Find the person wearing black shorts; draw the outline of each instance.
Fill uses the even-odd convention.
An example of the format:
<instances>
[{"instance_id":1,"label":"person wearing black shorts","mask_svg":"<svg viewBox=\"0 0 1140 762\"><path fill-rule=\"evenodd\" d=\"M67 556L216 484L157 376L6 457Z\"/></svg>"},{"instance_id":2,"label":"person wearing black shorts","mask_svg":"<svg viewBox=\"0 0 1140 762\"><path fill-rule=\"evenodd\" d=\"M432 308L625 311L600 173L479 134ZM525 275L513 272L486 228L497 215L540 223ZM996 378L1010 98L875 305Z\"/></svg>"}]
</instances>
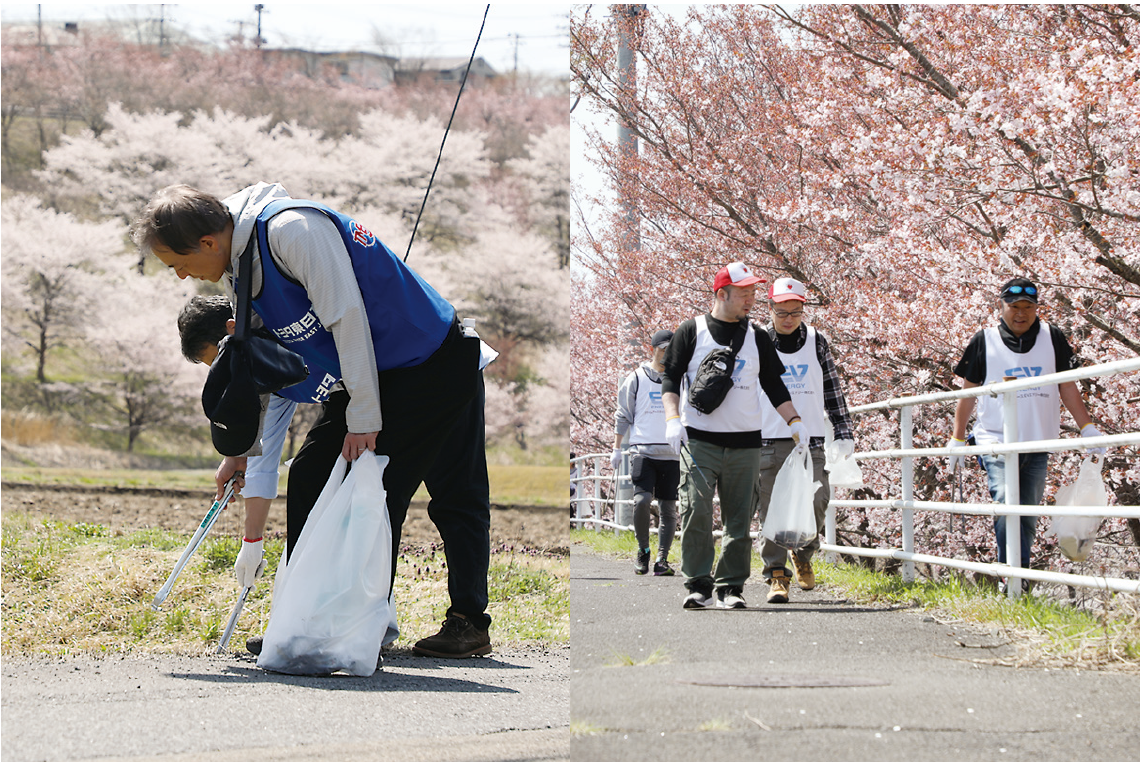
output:
<instances>
[{"instance_id":1,"label":"person wearing black shorts","mask_svg":"<svg viewBox=\"0 0 1140 762\"><path fill-rule=\"evenodd\" d=\"M658 552L653 568L654 576L673 576L674 570L668 565L668 556L677 527L677 501L680 472L679 456L666 442L661 386L662 360L672 336L672 331L660 330L652 336L653 357L627 376L619 388L615 427L615 442L611 462L616 472L621 462L623 440L629 435L630 475L634 491L634 529L638 547L635 557L635 574L648 574L650 552L649 539L653 497L657 498L659 509Z\"/></svg>"}]
</instances>

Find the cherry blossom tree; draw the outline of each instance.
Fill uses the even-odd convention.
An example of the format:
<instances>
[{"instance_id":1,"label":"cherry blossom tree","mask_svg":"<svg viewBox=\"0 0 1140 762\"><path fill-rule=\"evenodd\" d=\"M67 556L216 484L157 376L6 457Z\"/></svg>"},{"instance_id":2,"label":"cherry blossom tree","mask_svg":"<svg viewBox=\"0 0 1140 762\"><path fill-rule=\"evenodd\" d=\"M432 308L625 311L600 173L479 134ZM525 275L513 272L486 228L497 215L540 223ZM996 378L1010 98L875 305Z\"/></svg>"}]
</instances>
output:
<instances>
[{"instance_id":1,"label":"cherry blossom tree","mask_svg":"<svg viewBox=\"0 0 1140 762\"><path fill-rule=\"evenodd\" d=\"M81 337L98 299L96 294L101 272L121 259L122 246L121 229L114 223L83 223L71 216L46 209L35 199L27 196L6 196L0 205L4 239L3 254L1 259L3 302L3 349L9 357L31 353L36 382L48 383L47 366L50 353Z\"/></svg>"},{"instance_id":2,"label":"cherry blossom tree","mask_svg":"<svg viewBox=\"0 0 1140 762\"><path fill-rule=\"evenodd\" d=\"M637 359L621 349L654 328L707 310L712 275L724 262L744 259L770 278L792 275L810 286L809 318L830 337L851 404L958 387L951 370L973 332L992 322L997 285L1021 273L1046 287L1043 319L1063 327L1084 362L1104 362L1136 354L1140 306L1138 241L1140 161L1131 149L1140 130L1135 17L1117 6L801 6L794 10L748 6L694 6L680 19L661 13L608 20L579 15L572 27L572 69L585 107L613 115L637 135L642 153L633 157L594 133L590 156L618 194L636 203L642 247L629 251L622 215L615 209L604 230L578 234L574 250L583 271L574 299L574 449L588 451L609 423L589 409L606 381ZM1106 433L1140 430L1135 377L1113 377L1082 384L1096 423ZM949 432L950 405L926 407L915 417L918 446L943 445ZM860 450L897 446L897 419L872 414L858 421ZM1106 479L1124 501L1140 476L1134 451L1110 457ZM637 91L622 89L615 52L620 23L638 51ZM948 499L950 489L942 462L920 462L916 490L920 498ZM856 531L874 539L893 531L894 517L885 511L851 517ZM870 464L867 495L897 494L897 470ZM958 544L978 548L987 543L979 520ZM1052 485L1070 473L1071 458L1057 458ZM924 516L933 543L945 518Z\"/></svg>"},{"instance_id":3,"label":"cherry blossom tree","mask_svg":"<svg viewBox=\"0 0 1140 762\"><path fill-rule=\"evenodd\" d=\"M104 294L114 297L100 302L101 320L89 327L86 337L93 371L82 384L87 397L92 403L91 424L115 431L125 431L128 452L132 452L142 432L159 427L189 428L202 423L200 395L206 369L186 362L181 354L176 322L178 311L193 293L189 284L164 276L141 276L131 271L124 271L109 279Z\"/></svg>"}]
</instances>

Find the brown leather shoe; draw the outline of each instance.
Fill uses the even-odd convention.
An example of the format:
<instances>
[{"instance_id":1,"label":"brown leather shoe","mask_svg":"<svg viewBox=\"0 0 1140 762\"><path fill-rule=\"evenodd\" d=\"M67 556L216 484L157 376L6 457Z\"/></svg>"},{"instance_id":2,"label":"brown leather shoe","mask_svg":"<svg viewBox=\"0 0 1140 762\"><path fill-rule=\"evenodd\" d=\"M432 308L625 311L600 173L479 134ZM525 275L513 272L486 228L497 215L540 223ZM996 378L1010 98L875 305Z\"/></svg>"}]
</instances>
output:
<instances>
[{"instance_id":1,"label":"brown leather shoe","mask_svg":"<svg viewBox=\"0 0 1140 762\"><path fill-rule=\"evenodd\" d=\"M789 600L790 584L790 580L784 569L777 569L773 571L771 579L769 580L770 590L767 596L767 603L787 603Z\"/></svg>"},{"instance_id":2,"label":"brown leather shoe","mask_svg":"<svg viewBox=\"0 0 1140 762\"><path fill-rule=\"evenodd\" d=\"M480 630L461 614L453 613L447 615L438 634L419 640L413 647L413 653L420 656L429 656L441 658L464 658L492 653L488 630Z\"/></svg>"},{"instance_id":3,"label":"brown leather shoe","mask_svg":"<svg viewBox=\"0 0 1140 762\"><path fill-rule=\"evenodd\" d=\"M793 555L792 558L796 581L802 590L812 590L815 586L815 581L814 572L810 560L802 560Z\"/></svg>"}]
</instances>

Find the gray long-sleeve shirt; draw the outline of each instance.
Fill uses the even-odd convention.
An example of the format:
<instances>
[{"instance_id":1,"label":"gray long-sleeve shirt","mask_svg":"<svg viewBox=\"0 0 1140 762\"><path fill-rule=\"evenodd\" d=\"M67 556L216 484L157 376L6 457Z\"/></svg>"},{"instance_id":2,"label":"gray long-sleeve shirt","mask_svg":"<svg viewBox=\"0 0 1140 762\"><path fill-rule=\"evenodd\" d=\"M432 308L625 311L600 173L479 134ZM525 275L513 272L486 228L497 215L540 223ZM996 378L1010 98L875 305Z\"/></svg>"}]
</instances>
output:
<instances>
[{"instance_id":1,"label":"gray long-sleeve shirt","mask_svg":"<svg viewBox=\"0 0 1140 762\"><path fill-rule=\"evenodd\" d=\"M625 435L635 423L638 394L648 394L650 390L643 388L638 372L634 371L626 376L619 387L617 399L617 408L615 414L615 435L620 437ZM629 449L630 455L639 455L656 460L679 460L679 455L666 443L653 443L651 444L630 444ZM661 375L655 371L650 363L644 363L639 367L654 384L661 383Z\"/></svg>"},{"instance_id":2,"label":"gray long-sleeve shirt","mask_svg":"<svg viewBox=\"0 0 1140 762\"><path fill-rule=\"evenodd\" d=\"M351 395L345 418L350 432L364 434L382 429L378 370L367 316L348 252L335 225L322 212L302 208L285 211L273 218L267 226L269 243L279 270L304 286L320 323L332 334L340 360L343 388ZM232 286L232 274L253 230L257 214L270 202L289 197L282 185L259 183L225 199L224 203L235 217L229 277L224 281L232 303L236 303ZM255 296L260 292L262 281L260 255L254 257L252 286Z\"/></svg>"}]
</instances>

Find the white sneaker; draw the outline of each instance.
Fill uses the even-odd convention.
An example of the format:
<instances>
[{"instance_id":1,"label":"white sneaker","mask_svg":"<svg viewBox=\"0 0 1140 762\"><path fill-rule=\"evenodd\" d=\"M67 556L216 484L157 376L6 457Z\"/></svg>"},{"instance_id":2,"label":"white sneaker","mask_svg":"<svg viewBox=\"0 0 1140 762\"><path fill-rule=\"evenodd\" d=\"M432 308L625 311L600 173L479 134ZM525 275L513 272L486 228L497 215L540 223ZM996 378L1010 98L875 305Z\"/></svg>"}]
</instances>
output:
<instances>
[{"instance_id":1,"label":"white sneaker","mask_svg":"<svg viewBox=\"0 0 1140 762\"><path fill-rule=\"evenodd\" d=\"M707 595L699 591L693 591L684 599L683 608L690 609L698 609L712 606L716 603L711 595Z\"/></svg>"},{"instance_id":2,"label":"white sneaker","mask_svg":"<svg viewBox=\"0 0 1140 762\"><path fill-rule=\"evenodd\" d=\"M742 609L746 608L746 603L742 596L742 590L737 587L727 587L717 591L718 604L720 608L729 609Z\"/></svg>"}]
</instances>

